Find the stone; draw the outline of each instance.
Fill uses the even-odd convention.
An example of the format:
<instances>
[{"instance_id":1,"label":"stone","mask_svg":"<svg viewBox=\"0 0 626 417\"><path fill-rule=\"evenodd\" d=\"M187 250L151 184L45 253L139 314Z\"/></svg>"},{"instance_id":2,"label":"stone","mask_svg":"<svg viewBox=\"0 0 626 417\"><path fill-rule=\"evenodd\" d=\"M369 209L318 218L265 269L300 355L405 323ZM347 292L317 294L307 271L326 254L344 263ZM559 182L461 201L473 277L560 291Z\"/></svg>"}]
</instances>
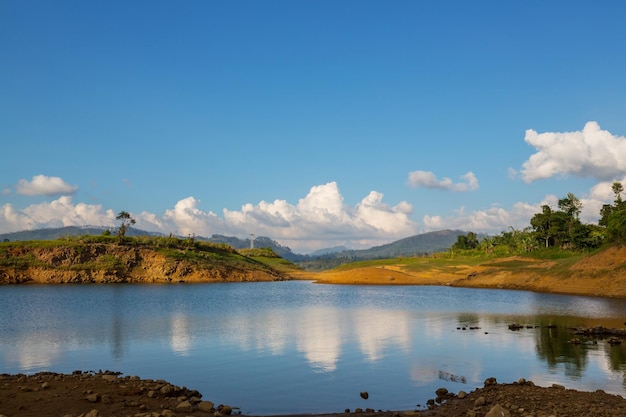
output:
<instances>
[{"instance_id":1,"label":"stone","mask_svg":"<svg viewBox=\"0 0 626 417\"><path fill-rule=\"evenodd\" d=\"M43 389L47 389L50 388L50 384L47 382L45 382L41 384L41 388Z\"/></svg>"},{"instance_id":2,"label":"stone","mask_svg":"<svg viewBox=\"0 0 626 417\"><path fill-rule=\"evenodd\" d=\"M497 381L496 378L492 377L489 378L488 378L484 381L484 385L485 387L493 385L497 385Z\"/></svg>"},{"instance_id":3,"label":"stone","mask_svg":"<svg viewBox=\"0 0 626 417\"><path fill-rule=\"evenodd\" d=\"M510 411L506 409L499 404L494 405L485 416L486 417L511 417L511 415Z\"/></svg>"},{"instance_id":4,"label":"stone","mask_svg":"<svg viewBox=\"0 0 626 417\"><path fill-rule=\"evenodd\" d=\"M364 391L360 392L360 394L361 398L366 399L370 398L369 397L369 396L368 392Z\"/></svg>"},{"instance_id":5,"label":"stone","mask_svg":"<svg viewBox=\"0 0 626 417\"><path fill-rule=\"evenodd\" d=\"M204 412L208 412L206 413L213 411L214 407L214 403L210 401L201 401L197 403L198 409L198 410Z\"/></svg>"},{"instance_id":6,"label":"stone","mask_svg":"<svg viewBox=\"0 0 626 417\"><path fill-rule=\"evenodd\" d=\"M465 391L461 390L461 392L460 390L457 396L460 399L465 399L467 397L467 393Z\"/></svg>"},{"instance_id":7,"label":"stone","mask_svg":"<svg viewBox=\"0 0 626 417\"><path fill-rule=\"evenodd\" d=\"M117 375L105 374L106 375L102 375L102 379L106 380L107 381L116 381L118 379Z\"/></svg>"},{"instance_id":8,"label":"stone","mask_svg":"<svg viewBox=\"0 0 626 417\"><path fill-rule=\"evenodd\" d=\"M477 400L476 398L475 404L474 402L475 407L480 407L485 405L486 403L486 402L485 398L481 396Z\"/></svg>"},{"instance_id":9,"label":"stone","mask_svg":"<svg viewBox=\"0 0 626 417\"><path fill-rule=\"evenodd\" d=\"M100 395L96 393L91 393L93 394L89 394L84 398L88 401L94 403L98 402L100 399Z\"/></svg>"},{"instance_id":10,"label":"stone","mask_svg":"<svg viewBox=\"0 0 626 417\"><path fill-rule=\"evenodd\" d=\"M218 407L218 411L223 415L231 415L232 413L232 407L228 405L219 405Z\"/></svg>"},{"instance_id":11,"label":"stone","mask_svg":"<svg viewBox=\"0 0 626 417\"><path fill-rule=\"evenodd\" d=\"M188 401L182 401L184 402L180 402L176 407L176 412L193 412L193 405Z\"/></svg>"},{"instance_id":12,"label":"stone","mask_svg":"<svg viewBox=\"0 0 626 417\"><path fill-rule=\"evenodd\" d=\"M97 409L93 409L84 415L84 417L100 417L100 414L98 410Z\"/></svg>"},{"instance_id":13,"label":"stone","mask_svg":"<svg viewBox=\"0 0 626 417\"><path fill-rule=\"evenodd\" d=\"M174 389L172 385L168 384L166 385L164 385L160 390L161 393L165 395L172 394L174 391Z\"/></svg>"},{"instance_id":14,"label":"stone","mask_svg":"<svg viewBox=\"0 0 626 417\"><path fill-rule=\"evenodd\" d=\"M438 388L435 393L436 393L437 397L442 397L448 394L448 390L445 388Z\"/></svg>"}]
</instances>

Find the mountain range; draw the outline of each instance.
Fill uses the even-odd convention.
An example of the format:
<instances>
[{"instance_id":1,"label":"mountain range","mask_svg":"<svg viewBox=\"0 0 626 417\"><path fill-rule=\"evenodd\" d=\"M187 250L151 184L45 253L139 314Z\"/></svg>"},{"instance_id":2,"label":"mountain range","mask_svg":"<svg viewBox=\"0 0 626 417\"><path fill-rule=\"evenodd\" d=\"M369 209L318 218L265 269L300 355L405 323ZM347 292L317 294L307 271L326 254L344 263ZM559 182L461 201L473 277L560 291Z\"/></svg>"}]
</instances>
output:
<instances>
[{"instance_id":1,"label":"mountain range","mask_svg":"<svg viewBox=\"0 0 626 417\"><path fill-rule=\"evenodd\" d=\"M457 241L457 236L467 233L459 230L442 230L412 236L387 244L361 250L352 250L341 247L322 249L308 255L294 253L290 248L282 245L270 238L261 236L254 239L254 247L270 248L276 253L289 261L302 264L321 263L326 267L335 266L344 263L362 260L400 257L421 256L447 250ZM98 235L108 230L115 234L115 229L98 226L66 226L68 227L40 229L0 234L0 241L33 240L50 240L61 239L68 236L93 235ZM235 237L214 234L210 237L195 237L195 239L217 243L225 243L236 249L251 248L250 239L242 239ZM133 228L129 228L126 234L130 236L163 236L159 233L149 232Z\"/></svg>"}]
</instances>

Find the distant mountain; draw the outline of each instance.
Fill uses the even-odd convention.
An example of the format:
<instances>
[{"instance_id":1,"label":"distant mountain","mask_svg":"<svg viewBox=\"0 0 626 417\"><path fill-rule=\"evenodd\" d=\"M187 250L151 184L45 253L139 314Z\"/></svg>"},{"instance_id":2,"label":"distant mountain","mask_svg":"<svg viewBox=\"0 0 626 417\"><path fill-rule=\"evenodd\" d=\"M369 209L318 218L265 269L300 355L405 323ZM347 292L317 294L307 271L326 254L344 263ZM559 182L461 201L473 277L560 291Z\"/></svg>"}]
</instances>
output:
<instances>
[{"instance_id":1,"label":"distant mountain","mask_svg":"<svg viewBox=\"0 0 626 417\"><path fill-rule=\"evenodd\" d=\"M277 254L287 260L301 265L308 268L317 269L328 268L352 261L410 256L420 256L447 250L457 241L457 236L467 233L459 230L442 230L408 237L391 243L362 250L349 250L344 247L338 247L322 249L308 255L296 254L291 249L267 237L260 236L254 239L254 247L261 248L270 248ZM115 234L115 228L92 226L79 227L73 226L68 227L41 229L10 233L0 234L0 241L31 240L49 240L60 239L67 236L86 235L98 235L108 230ZM216 243L225 243L236 249L250 248L250 239L242 239L235 237L214 234L210 237L202 237L196 236L196 239ZM163 234L131 228L126 233L130 236L163 236Z\"/></svg>"},{"instance_id":2,"label":"distant mountain","mask_svg":"<svg viewBox=\"0 0 626 417\"><path fill-rule=\"evenodd\" d=\"M108 229L112 233L116 233L116 228L101 226L68 226L64 227L39 229L0 234L0 241L15 241L38 240L52 240L61 239L68 236L93 235L99 235ZM149 232L133 228L129 228L125 234L129 236L162 236L162 234L153 232Z\"/></svg>"},{"instance_id":3,"label":"distant mountain","mask_svg":"<svg viewBox=\"0 0 626 417\"><path fill-rule=\"evenodd\" d=\"M341 252L346 251L349 249L344 246L335 246L335 247L320 249L309 254L309 256L315 257L316 256L320 256Z\"/></svg>"}]
</instances>

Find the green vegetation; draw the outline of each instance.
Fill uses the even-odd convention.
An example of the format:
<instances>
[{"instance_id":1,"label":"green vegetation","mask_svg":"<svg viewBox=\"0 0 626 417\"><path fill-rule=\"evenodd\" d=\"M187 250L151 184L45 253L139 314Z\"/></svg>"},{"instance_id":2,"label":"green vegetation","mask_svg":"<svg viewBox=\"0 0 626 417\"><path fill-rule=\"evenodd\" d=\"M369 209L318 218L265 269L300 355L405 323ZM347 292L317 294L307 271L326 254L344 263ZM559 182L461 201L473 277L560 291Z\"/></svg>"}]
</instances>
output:
<instances>
[{"instance_id":1,"label":"green vegetation","mask_svg":"<svg viewBox=\"0 0 626 417\"><path fill-rule=\"evenodd\" d=\"M122 221L118 229L117 237L118 239L118 243L121 243L125 235L128 228L136 223L135 219L131 217L129 213L125 211L121 211L116 217L116 219Z\"/></svg>"},{"instance_id":2,"label":"green vegetation","mask_svg":"<svg viewBox=\"0 0 626 417\"><path fill-rule=\"evenodd\" d=\"M600 212L601 218L597 225L581 223L579 216L583 206L579 199L572 193L558 200L558 210L543 204L541 213L537 213L530 219L530 226L522 230L510 229L492 237L485 238L479 241L475 233L470 232L465 235L459 235L447 255L480 256L485 253L496 256L527 255L532 253L533 257L552 259L560 259L570 257L582 252L589 252L608 243L626 244L626 203L622 199L621 194L625 191L621 183L616 182L611 186L615 196L614 204L608 204L603 206Z\"/></svg>"},{"instance_id":3,"label":"green vegetation","mask_svg":"<svg viewBox=\"0 0 626 417\"><path fill-rule=\"evenodd\" d=\"M129 260L123 255L118 256L104 251L97 251L90 247L94 245L112 245L130 248L142 248L152 250L171 261L186 261L191 265L200 267L211 266L223 267L227 270L273 270L283 271L298 269L295 265L281 258L270 249L241 250L241 254L226 243L215 243L199 241L192 237L185 238L144 236L140 237L122 237L102 234L104 235L88 235L68 237L56 240L34 241L0 242L0 268L25 269L33 267L54 268L65 270L123 270L129 268ZM72 263L46 262L36 256L40 250L59 248L71 251Z\"/></svg>"}]
</instances>

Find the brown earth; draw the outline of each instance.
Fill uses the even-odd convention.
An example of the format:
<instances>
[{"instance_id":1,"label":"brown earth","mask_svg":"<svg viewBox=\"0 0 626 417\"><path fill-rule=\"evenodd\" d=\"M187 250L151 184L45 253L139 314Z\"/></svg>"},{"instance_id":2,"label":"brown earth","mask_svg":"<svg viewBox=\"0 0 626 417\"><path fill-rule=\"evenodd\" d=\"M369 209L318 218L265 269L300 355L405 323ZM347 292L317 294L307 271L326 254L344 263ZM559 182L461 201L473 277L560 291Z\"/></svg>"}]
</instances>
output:
<instances>
[{"instance_id":1,"label":"brown earth","mask_svg":"<svg viewBox=\"0 0 626 417\"><path fill-rule=\"evenodd\" d=\"M231 256L244 260L238 265L233 262L205 262L201 264L187 260L167 257L151 248L106 244L85 244L78 246L62 246L39 248L23 247L17 246L8 248L5 256L10 257L16 262L23 258L27 267L0 268L0 284L116 283L142 283L219 282L272 281L290 279L286 274L236 254ZM114 262L114 267L103 266L108 262Z\"/></svg>"},{"instance_id":2,"label":"brown earth","mask_svg":"<svg viewBox=\"0 0 626 417\"><path fill-rule=\"evenodd\" d=\"M466 287L513 289L565 294L588 295L592 296L626 298L626 246L609 248L594 255L585 257L569 266L557 268L557 262L520 256L499 258L477 265L460 265L453 267L440 268L434 267L417 272L400 263L395 265L374 266L344 270L332 270L316 273L302 273L301 278L312 279L319 283L346 284L395 285L440 285Z\"/></svg>"},{"instance_id":3,"label":"brown earth","mask_svg":"<svg viewBox=\"0 0 626 417\"><path fill-rule=\"evenodd\" d=\"M138 377L125 377L109 371L94 373L76 371L72 374L41 373L33 375L0 375L0 416L13 417L103 417L120 416L144 417L221 416L240 412L227 405L218 405L204 399L198 391L176 386L162 380L143 380ZM584 392L566 389L561 386L539 387L528 381L521 380L511 384L497 384L495 379L487 379L484 387L468 393L449 393L444 389L438 389L429 402L429 409L402 411L351 410L316 417L502 417L510 416L531 417L580 417L584 416L605 417L626 416L626 399L600 391Z\"/></svg>"}]
</instances>

